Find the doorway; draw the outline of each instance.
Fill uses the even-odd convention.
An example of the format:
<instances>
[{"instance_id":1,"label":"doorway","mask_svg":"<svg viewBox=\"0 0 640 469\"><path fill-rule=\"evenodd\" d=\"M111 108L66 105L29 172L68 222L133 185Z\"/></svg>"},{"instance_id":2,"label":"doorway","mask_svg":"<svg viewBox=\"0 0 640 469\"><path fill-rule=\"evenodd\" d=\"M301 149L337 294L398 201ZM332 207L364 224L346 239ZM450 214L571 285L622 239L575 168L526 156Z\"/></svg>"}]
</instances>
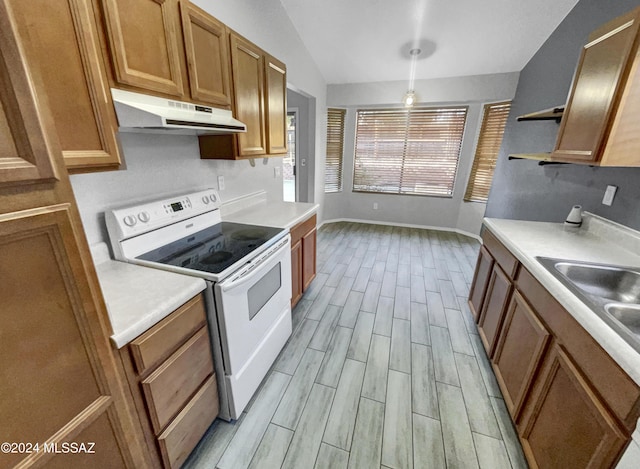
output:
<instances>
[{"instance_id":1,"label":"doorway","mask_svg":"<svg viewBox=\"0 0 640 469\"><path fill-rule=\"evenodd\" d=\"M298 201L298 196L296 172L296 157L297 151L296 146L298 111L297 109L289 109L287 113L287 153L283 162L283 200L286 202L294 202Z\"/></svg>"}]
</instances>

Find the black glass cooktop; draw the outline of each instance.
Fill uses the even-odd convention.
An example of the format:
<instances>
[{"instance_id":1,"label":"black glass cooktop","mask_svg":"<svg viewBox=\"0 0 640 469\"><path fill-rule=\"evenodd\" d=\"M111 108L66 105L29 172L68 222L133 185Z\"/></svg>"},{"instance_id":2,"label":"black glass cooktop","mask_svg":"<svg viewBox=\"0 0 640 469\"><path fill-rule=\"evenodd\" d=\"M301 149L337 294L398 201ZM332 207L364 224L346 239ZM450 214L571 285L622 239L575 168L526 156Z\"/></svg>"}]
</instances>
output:
<instances>
[{"instance_id":1,"label":"black glass cooktop","mask_svg":"<svg viewBox=\"0 0 640 469\"><path fill-rule=\"evenodd\" d=\"M284 230L280 228L258 226L227 222L222 222L216 225L141 255L137 259L144 260L217 274L224 270L246 256Z\"/></svg>"}]
</instances>

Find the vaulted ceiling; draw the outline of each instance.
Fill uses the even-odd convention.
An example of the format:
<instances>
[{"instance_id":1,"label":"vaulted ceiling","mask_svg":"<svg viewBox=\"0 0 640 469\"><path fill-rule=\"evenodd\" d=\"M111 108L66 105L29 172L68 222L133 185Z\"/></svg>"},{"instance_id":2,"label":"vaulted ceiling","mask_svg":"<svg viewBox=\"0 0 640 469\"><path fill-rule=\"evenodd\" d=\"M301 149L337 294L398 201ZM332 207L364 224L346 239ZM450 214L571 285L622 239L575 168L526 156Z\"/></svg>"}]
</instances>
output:
<instances>
[{"instance_id":1,"label":"vaulted ceiling","mask_svg":"<svg viewBox=\"0 0 640 469\"><path fill-rule=\"evenodd\" d=\"M415 79L461 76L520 71L579 0L280 0L307 48L329 84L387 81L409 79L411 68L409 50L416 47L422 50L416 62Z\"/></svg>"}]
</instances>

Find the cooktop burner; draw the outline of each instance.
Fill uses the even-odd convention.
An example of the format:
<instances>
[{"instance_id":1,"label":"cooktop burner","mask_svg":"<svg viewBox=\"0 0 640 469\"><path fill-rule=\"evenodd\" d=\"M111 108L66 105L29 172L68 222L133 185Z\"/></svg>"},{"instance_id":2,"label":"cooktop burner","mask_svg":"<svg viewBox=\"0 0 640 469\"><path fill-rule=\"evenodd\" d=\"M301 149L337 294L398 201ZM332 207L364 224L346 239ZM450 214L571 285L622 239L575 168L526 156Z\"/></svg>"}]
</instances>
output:
<instances>
[{"instance_id":1,"label":"cooktop burner","mask_svg":"<svg viewBox=\"0 0 640 469\"><path fill-rule=\"evenodd\" d=\"M200 262L204 264L217 264L228 260L232 258L233 254L227 251L217 251L202 259Z\"/></svg>"},{"instance_id":2,"label":"cooktop burner","mask_svg":"<svg viewBox=\"0 0 640 469\"><path fill-rule=\"evenodd\" d=\"M251 241L258 240L266 236L266 231L261 228L248 228L246 229L242 229L235 232L231 236L234 240L243 241Z\"/></svg>"},{"instance_id":3,"label":"cooktop burner","mask_svg":"<svg viewBox=\"0 0 640 469\"><path fill-rule=\"evenodd\" d=\"M229 222L222 222L215 225L151 251L136 257L139 259L217 274L223 271L246 256L284 230L280 228L256 226Z\"/></svg>"}]
</instances>

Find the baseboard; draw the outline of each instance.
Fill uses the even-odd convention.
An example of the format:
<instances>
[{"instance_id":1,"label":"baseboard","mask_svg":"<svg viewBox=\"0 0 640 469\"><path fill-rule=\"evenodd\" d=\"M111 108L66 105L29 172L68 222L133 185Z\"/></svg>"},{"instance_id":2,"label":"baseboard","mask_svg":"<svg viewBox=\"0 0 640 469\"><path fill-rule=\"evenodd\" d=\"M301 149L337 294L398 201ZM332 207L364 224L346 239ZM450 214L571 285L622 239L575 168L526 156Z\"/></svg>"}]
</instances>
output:
<instances>
[{"instance_id":1,"label":"baseboard","mask_svg":"<svg viewBox=\"0 0 640 469\"><path fill-rule=\"evenodd\" d=\"M348 222L368 224L392 226L433 230L438 231L454 232L465 236L470 237L482 242L482 239L479 235L455 228L431 226L427 225L409 224L403 223L379 221L359 219L343 218L336 219L324 220L316 228L320 228L326 224L340 222Z\"/></svg>"}]
</instances>

